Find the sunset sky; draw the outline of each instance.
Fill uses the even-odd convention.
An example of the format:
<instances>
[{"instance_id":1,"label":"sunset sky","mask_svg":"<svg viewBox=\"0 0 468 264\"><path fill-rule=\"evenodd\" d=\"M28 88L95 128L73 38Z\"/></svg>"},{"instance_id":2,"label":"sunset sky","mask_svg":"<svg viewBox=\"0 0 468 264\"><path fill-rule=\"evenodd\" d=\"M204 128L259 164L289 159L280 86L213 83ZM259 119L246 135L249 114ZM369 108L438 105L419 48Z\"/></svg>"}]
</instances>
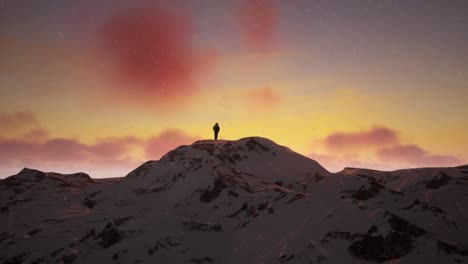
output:
<instances>
[{"instance_id":1,"label":"sunset sky","mask_svg":"<svg viewBox=\"0 0 468 264\"><path fill-rule=\"evenodd\" d=\"M217 121L221 127L220 138L233 140L250 136L265 137L316 160L330 171L338 171L346 167L364 167L389 170L408 167L461 165L468 162L468 1L460 0L184 0L177 1L109 0L64 1L60 0L0 0L0 178L15 174L24 167L61 172L84 171L94 177L123 176L140 164L150 159L157 159L177 146L212 137L212 126Z\"/></svg>"}]
</instances>

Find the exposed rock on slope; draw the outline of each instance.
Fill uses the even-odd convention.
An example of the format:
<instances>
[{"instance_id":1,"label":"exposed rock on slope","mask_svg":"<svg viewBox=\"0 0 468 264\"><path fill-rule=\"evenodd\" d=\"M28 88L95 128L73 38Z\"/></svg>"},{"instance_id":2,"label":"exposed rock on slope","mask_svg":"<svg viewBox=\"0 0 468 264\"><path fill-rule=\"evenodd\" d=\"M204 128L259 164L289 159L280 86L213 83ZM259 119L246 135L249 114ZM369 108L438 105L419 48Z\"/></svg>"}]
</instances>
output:
<instances>
[{"instance_id":1,"label":"exposed rock on slope","mask_svg":"<svg viewBox=\"0 0 468 264\"><path fill-rule=\"evenodd\" d=\"M245 263L344 263L383 262L399 259L399 263L460 263L468 261L468 206L468 166L452 168L428 168L387 172L348 168L338 174L331 174L316 162L264 138L247 138L235 141L198 141L189 146L182 146L168 153L160 160L145 163L120 180L93 180L85 174L64 175L27 169L0 182L0 261L7 263Z\"/></svg>"}]
</instances>

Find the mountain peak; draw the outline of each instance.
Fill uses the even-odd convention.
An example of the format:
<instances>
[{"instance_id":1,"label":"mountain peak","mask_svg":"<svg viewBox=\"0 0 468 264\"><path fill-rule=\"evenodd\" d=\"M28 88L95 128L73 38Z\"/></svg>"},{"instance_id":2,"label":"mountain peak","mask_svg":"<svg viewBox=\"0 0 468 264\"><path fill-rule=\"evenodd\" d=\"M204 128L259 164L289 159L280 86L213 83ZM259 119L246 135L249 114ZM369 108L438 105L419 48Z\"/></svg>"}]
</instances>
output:
<instances>
[{"instance_id":1,"label":"mountain peak","mask_svg":"<svg viewBox=\"0 0 468 264\"><path fill-rule=\"evenodd\" d=\"M198 171L202 171L209 175L219 172L225 173L233 170L258 177L263 180L272 182L279 181L287 182L291 184L302 180L309 175L313 175L317 174L326 175L330 173L317 162L309 158L295 152L286 147L277 144L271 140L259 137L247 137L237 140L199 140L190 145L181 146L167 153L158 161L153 161L147 162L135 170L130 173L127 177L159 177L166 172L180 171L187 175Z\"/></svg>"}]
</instances>

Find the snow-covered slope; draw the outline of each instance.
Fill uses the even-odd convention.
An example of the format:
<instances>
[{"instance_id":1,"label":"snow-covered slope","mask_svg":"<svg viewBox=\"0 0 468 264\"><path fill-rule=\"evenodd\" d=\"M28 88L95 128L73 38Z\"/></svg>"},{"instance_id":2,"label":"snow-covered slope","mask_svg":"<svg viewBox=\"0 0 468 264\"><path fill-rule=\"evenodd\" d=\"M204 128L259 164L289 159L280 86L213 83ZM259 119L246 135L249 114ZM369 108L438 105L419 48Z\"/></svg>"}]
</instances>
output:
<instances>
[{"instance_id":1,"label":"snow-covered slope","mask_svg":"<svg viewBox=\"0 0 468 264\"><path fill-rule=\"evenodd\" d=\"M161 160L146 162L123 179L93 180L85 174L60 175L27 169L0 182L0 261L7 263L362 263L368 262L409 263L468 263L468 167L419 169L388 172L349 168L332 175L316 162L298 154L267 139L254 137L233 141L199 141L189 146L182 146L166 154Z\"/></svg>"}]
</instances>

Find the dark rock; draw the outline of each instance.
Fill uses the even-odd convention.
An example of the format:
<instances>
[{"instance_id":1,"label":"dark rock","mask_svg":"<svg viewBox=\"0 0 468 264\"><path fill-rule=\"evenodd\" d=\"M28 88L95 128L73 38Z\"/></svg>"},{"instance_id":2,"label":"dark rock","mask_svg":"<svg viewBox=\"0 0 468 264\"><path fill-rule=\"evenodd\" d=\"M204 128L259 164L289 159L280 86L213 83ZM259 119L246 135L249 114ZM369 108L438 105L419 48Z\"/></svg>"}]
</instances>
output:
<instances>
[{"instance_id":1,"label":"dark rock","mask_svg":"<svg viewBox=\"0 0 468 264\"><path fill-rule=\"evenodd\" d=\"M96 204L97 203L93 198L103 191L95 191L95 192L88 194L84 199L83 203L86 207L91 208L93 208Z\"/></svg>"},{"instance_id":2,"label":"dark rock","mask_svg":"<svg viewBox=\"0 0 468 264\"><path fill-rule=\"evenodd\" d=\"M189 220L191 221L186 221L182 224L185 226L188 231L192 232L196 231L203 232L222 232L223 230L220 224L215 224L199 222L200 221Z\"/></svg>"},{"instance_id":3,"label":"dark rock","mask_svg":"<svg viewBox=\"0 0 468 264\"><path fill-rule=\"evenodd\" d=\"M243 224L238 224L234 230L238 230L237 229L246 227L248 223L249 225L250 221L251 220L248 220L242 223Z\"/></svg>"},{"instance_id":4,"label":"dark rock","mask_svg":"<svg viewBox=\"0 0 468 264\"><path fill-rule=\"evenodd\" d=\"M384 238L382 235L376 236L366 235L361 239L354 242L350 245L348 249L352 255L358 258L370 261L382 262L401 257L408 254L412 248L412 244L413 240L409 234L398 232L390 231Z\"/></svg>"},{"instance_id":5,"label":"dark rock","mask_svg":"<svg viewBox=\"0 0 468 264\"><path fill-rule=\"evenodd\" d=\"M220 194L227 186L221 179L217 178L214 183L212 187L202 192L202 193L200 196L200 201L204 203L208 203L216 199Z\"/></svg>"},{"instance_id":6,"label":"dark rock","mask_svg":"<svg viewBox=\"0 0 468 264\"><path fill-rule=\"evenodd\" d=\"M288 195L288 193L284 191L281 191L279 195L273 200L278 201L284 198Z\"/></svg>"},{"instance_id":7,"label":"dark rock","mask_svg":"<svg viewBox=\"0 0 468 264\"><path fill-rule=\"evenodd\" d=\"M236 197L236 198L239 197L239 194L231 190L229 190L228 193L229 196Z\"/></svg>"},{"instance_id":8,"label":"dark rock","mask_svg":"<svg viewBox=\"0 0 468 264\"><path fill-rule=\"evenodd\" d=\"M153 192L161 192L167 190L174 185L177 181L177 176L174 176L171 180L171 182L168 182L159 186L157 186L151 189L150 191ZM180 175L182 175L181 173Z\"/></svg>"},{"instance_id":9,"label":"dark rock","mask_svg":"<svg viewBox=\"0 0 468 264\"><path fill-rule=\"evenodd\" d=\"M26 258L27 258L31 255L29 254L31 253L25 252L22 253L12 257L5 260L4 264L22 264Z\"/></svg>"},{"instance_id":10,"label":"dark rock","mask_svg":"<svg viewBox=\"0 0 468 264\"><path fill-rule=\"evenodd\" d=\"M328 232L324 237L322 240L323 241L328 241L329 238L340 239L350 241L354 240L358 238L362 237L362 235L358 233L342 232L336 231L332 231L334 232Z\"/></svg>"},{"instance_id":11,"label":"dark rock","mask_svg":"<svg viewBox=\"0 0 468 264\"><path fill-rule=\"evenodd\" d=\"M196 264L213 263L215 262L215 260L209 257L204 257L202 258L191 258L189 261L192 263Z\"/></svg>"},{"instance_id":12,"label":"dark rock","mask_svg":"<svg viewBox=\"0 0 468 264\"><path fill-rule=\"evenodd\" d=\"M39 257L39 258L31 262L31 264L39 264L47 262L45 258L46 257Z\"/></svg>"},{"instance_id":13,"label":"dark rock","mask_svg":"<svg viewBox=\"0 0 468 264\"><path fill-rule=\"evenodd\" d=\"M256 149L256 147L260 148L261 150L265 152L270 151L270 149L264 146L256 140L252 138L247 141L246 145L249 151L252 151Z\"/></svg>"},{"instance_id":14,"label":"dark rock","mask_svg":"<svg viewBox=\"0 0 468 264\"><path fill-rule=\"evenodd\" d=\"M406 233L410 234L410 235L415 237L419 237L427 233L424 229L420 228L415 225L396 215L392 214L388 220L388 221L393 229L399 232Z\"/></svg>"},{"instance_id":15,"label":"dark rock","mask_svg":"<svg viewBox=\"0 0 468 264\"><path fill-rule=\"evenodd\" d=\"M240 209L239 209L235 212L229 215L226 216L228 217L234 217L236 216L241 212L248 209L248 204L246 203L244 203Z\"/></svg>"},{"instance_id":16,"label":"dark rock","mask_svg":"<svg viewBox=\"0 0 468 264\"><path fill-rule=\"evenodd\" d=\"M81 238L80 238L79 242L81 243L87 240L87 239L93 237L91 238L96 239L96 233L94 228L92 229Z\"/></svg>"},{"instance_id":17,"label":"dark rock","mask_svg":"<svg viewBox=\"0 0 468 264\"><path fill-rule=\"evenodd\" d=\"M87 197L92 198L93 198L99 194L103 192L100 190L98 191L96 191L91 193L87 195Z\"/></svg>"},{"instance_id":18,"label":"dark rock","mask_svg":"<svg viewBox=\"0 0 468 264\"><path fill-rule=\"evenodd\" d=\"M367 234L372 234L378 232L378 227L376 225L372 225L370 229L368 230Z\"/></svg>"},{"instance_id":19,"label":"dark rock","mask_svg":"<svg viewBox=\"0 0 468 264\"><path fill-rule=\"evenodd\" d=\"M283 186L284 184L284 182L280 180L276 181L275 180L275 184L279 186Z\"/></svg>"},{"instance_id":20,"label":"dark rock","mask_svg":"<svg viewBox=\"0 0 468 264\"><path fill-rule=\"evenodd\" d=\"M351 196L353 198L359 200L367 200L372 198L378 195L380 191L380 190L385 188L384 186L378 183L372 178L369 182L369 187L367 188L363 186L361 186L359 190L355 191Z\"/></svg>"},{"instance_id":21,"label":"dark rock","mask_svg":"<svg viewBox=\"0 0 468 264\"><path fill-rule=\"evenodd\" d=\"M367 233L368 234L361 235L361 238L353 242L348 249L352 255L358 258L371 261L382 262L401 257L407 255L412 250L413 246L414 238L419 237L427 233L426 231L398 216L391 214L388 220L392 229L385 237L381 235L375 236L372 234L377 232L377 227L372 226Z\"/></svg>"},{"instance_id":22,"label":"dark rock","mask_svg":"<svg viewBox=\"0 0 468 264\"><path fill-rule=\"evenodd\" d=\"M37 228L35 229L34 229L28 232L27 234L30 236L32 236L41 231L43 230L38 228Z\"/></svg>"},{"instance_id":23,"label":"dark rock","mask_svg":"<svg viewBox=\"0 0 468 264\"><path fill-rule=\"evenodd\" d=\"M176 239L175 239L168 237L166 238L166 242L169 246L174 247L180 246L182 243L182 242Z\"/></svg>"},{"instance_id":24,"label":"dark rock","mask_svg":"<svg viewBox=\"0 0 468 264\"><path fill-rule=\"evenodd\" d=\"M113 224L118 227L119 226L125 222L133 218L130 216L127 217L116 218L113 220Z\"/></svg>"},{"instance_id":25,"label":"dark rock","mask_svg":"<svg viewBox=\"0 0 468 264\"><path fill-rule=\"evenodd\" d=\"M92 200L91 198L85 197L84 201L83 202L84 205L89 208L93 208L95 206L96 202L97 201Z\"/></svg>"},{"instance_id":26,"label":"dark rock","mask_svg":"<svg viewBox=\"0 0 468 264\"><path fill-rule=\"evenodd\" d=\"M447 185L451 177L449 176L445 173L441 171L438 175L433 178L433 179L426 183L426 187L430 189L438 189L443 186Z\"/></svg>"},{"instance_id":27,"label":"dark rock","mask_svg":"<svg viewBox=\"0 0 468 264\"><path fill-rule=\"evenodd\" d=\"M152 255L156 252L158 251L159 247L159 246L157 243L156 245L149 249L148 249L147 253L149 254L147 255Z\"/></svg>"},{"instance_id":28,"label":"dark rock","mask_svg":"<svg viewBox=\"0 0 468 264\"><path fill-rule=\"evenodd\" d=\"M300 199L302 199L306 197L306 195L304 194L300 193L296 195L287 202L289 204Z\"/></svg>"},{"instance_id":29,"label":"dark rock","mask_svg":"<svg viewBox=\"0 0 468 264\"><path fill-rule=\"evenodd\" d=\"M101 238L101 245L105 248L107 248L111 246L120 241L123 237L123 233L112 226L112 224L108 224L104 230L97 236Z\"/></svg>"},{"instance_id":30,"label":"dark rock","mask_svg":"<svg viewBox=\"0 0 468 264\"><path fill-rule=\"evenodd\" d=\"M315 172L314 179L315 177L315 182L319 182L321 180L325 178L325 176L324 176L317 172L316 174Z\"/></svg>"},{"instance_id":31,"label":"dark rock","mask_svg":"<svg viewBox=\"0 0 468 264\"><path fill-rule=\"evenodd\" d=\"M260 211L262 211L266 209L267 207L268 209L269 204L268 200L267 202L262 203L257 206L257 209Z\"/></svg>"},{"instance_id":32,"label":"dark rock","mask_svg":"<svg viewBox=\"0 0 468 264\"><path fill-rule=\"evenodd\" d=\"M131 191L137 195L141 195L153 192L149 189L143 188L137 188L135 189L134 189Z\"/></svg>"},{"instance_id":33,"label":"dark rock","mask_svg":"<svg viewBox=\"0 0 468 264\"><path fill-rule=\"evenodd\" d=\"M455 244L451 244L446 242L440 241L442 240L437 240L437 244L439 252L443 252L445 254L457 254L463 256L467 256L468 254L468 249L464 248L461 246Z\"/></svg>"},{"instance_id":34,"label":"dark rock","mask_svg":"<svg viewBox=\"0 0 468 264\"><path fill-rule=\"evenodd\" d=\"M268 207L268 211L267 209L268 214L274 214L275 211L273 207Z\"/></svg>"},{"instance_id":35,"label":"dark rock","mask_svg":"<svg viewBox=\"0 0 468 264\"><path fill-rule=\"evenodd\" d=\"M0 214L2 214L10 212L9 208L7 207L9 206L4 206L0 207Z\"/></svg>"},{"instance_id":36,"label":"dark rock","mask_svg":"<svg viewBox=\"0 0 468 264\"><path fill-rule=\"evenodd\" d=\"M281 262L279 263L284 263L288 262L293 259L295 258L295 254L292 254L288 255L282 255L277 259Z\"/></svg>"},{"instance_id":37,"label":"dark rock","mask_svg":"<svg viewBox=\"0 0 468 264\"><path fill-rule=\"evenodd\" d=\"M257 211L257 210L256 206L252 205L254 206L250 206L247 210L247 216L256 217L259 215Z\"/></svg>"},{"instance_id":38,"label":"dark rock","mask_svg":"<svg viewBox=\"0 0 468 264\"><path fill-rule=\"evenodd\" d=\"M328 260L327 259L325 256L321 255L320 255L316 257L316 261L319 263L322 263Z\"/></svg>"},{"instance_id":39,"label":"dark rock","mask_svg":"<svg viewBox=\"0 0 468 264\"><path fill-rule=\"evenodd\" d=\"M421 202L417 199L415 199L412 204L411 204L408 206L402 208L400 209L407 210L414 208L412 207L419 205L420 203Z\"/></svg>"},{"instance_id":40,"label":"dark rock","mask_svg":"<svg viewBox=\"0 0 468 264\"><path fill-rule=\"evenodd\" d=\"M64 250L64 248L60 248L56 250L51 253L50 256L54 257Z\"/></svg>"},{"instance_id":41,"label":"dark rock","mask_svg":"<svg viewBox=\"0 0 468 264\"><path fill-rule=\"evenodd\" d=\"M427 203L422 203L421 208L422 206L423 210L425 210L430 211L436 214L443 214L446 212L441 209L441 208L434 206L432 206Z\"/></svg>"},{"instance_id":42,"label":"dark rock","mask_svg":"<svg viewBox=\"0 0 468 264\"><path fill-rule=\"evenodd\" d=\"M61 257L61 263L66 264L72 263L78 258L79 254L79 252L74 250L68 252Z\"/></svg>"}]
</instances>

